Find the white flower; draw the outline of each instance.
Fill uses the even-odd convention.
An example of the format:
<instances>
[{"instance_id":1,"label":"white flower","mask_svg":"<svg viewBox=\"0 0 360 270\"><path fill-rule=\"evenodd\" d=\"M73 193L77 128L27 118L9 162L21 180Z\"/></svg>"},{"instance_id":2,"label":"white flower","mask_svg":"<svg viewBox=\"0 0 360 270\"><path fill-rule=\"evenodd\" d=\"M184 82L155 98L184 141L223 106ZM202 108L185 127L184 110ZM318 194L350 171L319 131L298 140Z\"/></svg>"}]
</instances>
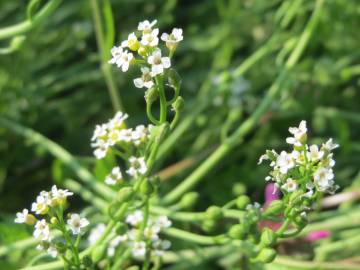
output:
<instances>
[{"instance_id":1,"label":"white flower","mask_svg":"<svg viewBox=\"0 0 360 270\"><path fill-rule=\"evenodd\" d=\"M127 235L121 235L116 237L110 241L109 246L107 251L107 255L111 257L115 255L116 248L118 247L120 243L125 242L129 239L128 238Z\"/></svg>"},{"instance_id":2,"label":"white flower","mask_svg":"<svg viewBox=\"0 0 360 270\"><path fill-rule=\"evenodd\" d=\"M46 214L49 208L48 209L49 202L50 204L48 197L39 195L36 199L36 202L32 203L32 207L31 210L37 214Z\"/></svg>"},{"instance_id":3,"label":"white flower","mask_svg":"<svg viewBox=\"0 0 360 270\"><path fill-rule=\"evenodd\" d=\"M108 126L107 124L103 124L101 125L96 125L93 135L91 139L91 141L95 141L100 139L102 140L106 139L106 138L108 134Z\"/></svg>"},{"instance_id":4,"label":"white flower","mask_svg":"<svg viewBox=\"0 0 360 270\"><path fill-rule=\"evenodd\" d=\"M325 167L320 167L314 174L314 180L317 186L319 191L325 191L332 188L334 181L333 182L334 175L332 169L324 168Z\"/></svg>"},{"instance_id":5,"label":"white flower","mask_svg":"<svg viewBox=\"0 0 360 270\"><path fill-rule=\"evenodd\" d=\"M31 214L29 214L29 210L24 208L22 212L18 212L14 221L16 223L25 223L29 225L33 225L34 224L36 220L34 216Z\"/></svg>"},{"instance_id":6,"label":"white flower","mask_svg":"<svg viewBox=\"0 0 360 270\"><path fill-rule=\"evenodd\" d=\"M120 111L118 111L112 119L111 118L107 125L110 130L113 129L117 129L121 130L121 129L125 128L125 121L128 117L128 114L124 113Z\"/></svg>"},{"instance_id":7,"label":"white flower","mask_svg":"<svg viewBox=\"0 0 360 270\"><path fill-rule=\"evenodd\" d=\"M55 247L51 245L50 239L45 241L40 242L40 243L36 248L37 250L46 251L51 257L55 258L58 254L57 249Z\"/></svg>"},{"instance_id":8,"label":"white flower","mask_svg":"<svg viewBox=\"0 0 360 270\"><path fill-rule=\"evenodd\" d=\"M139 145L143 142L150 136L149 132L149 128L152 128L150 127L146 128L144 125L140 125L136 127L135 130L132 131L131 135L131 139L134 144L134 145L138 146Z\"/></svg>"},{"instance_id":9,"label":"white flower","mask_svg":"<svg viewBox=\"0 0 360 270\"><path fill-rule=\"evenodd\" d=\"M67 220L67 224L68 224L70 229L74 235L80 234L82 228L83 228L89 225L89 221L85 218L82 218L78 215L80 214L71 214L69 219Z\"/></svg>"},{"instance_id":10,"label":"white flower","mask_svg":"<svg viewBox=\"0 0 360 270\"><path fill-rule=\"evenodd\" d=\"M299 127L290 127L289 130L290 133L293 134L293 137L290 137L286 138L286 142L290 144L292 144L296 146L301 146L304 142L306 139L307 128L306 125L306 121L302 120L299 125Z\"/></svg>"},{"instance_id":11,"label":"white flower","mask_svg":"<svg viewBox=\"0 0 360 270\"><path fill-rule=\"evenodd\" d=\"M324 155L324 152L323 151L319 151L319 149L317 145L311 145L309 149L311 151L307 152L307 156L309 160L310 159L312 161L317 161L321 159Z\"/></svg>"},{"instance_id":12,"label":"white flower","mask_svg":"<svg viewBox=\"0 0 360 270\"><path fill-rule=\"evenodd\" d=\"M140 175L144 175L147 171L147 166L143 157L138 158L134 157L130 157L129 159L130 167L126 172L131 176L133 177L137 177L140 173Z\"/></svg>"},{"instance_id":13,"label":"white flower","mask_svg":"<svg viewBox=\"0 0 360 270\"><path fill-rule=\"evenodd\" d=\"M120 131L119 136L119 140L125 142L131 142L132 140L132 131L133 133L132 129L124 129Z\"/></svg>"},{"instance_id":14,"label":"white flower","mask_svg":"<svg viewBox=\"0 0 360 270\"><path fill-rule=\"evenodd\" d=\"M133 32L128 35L128 39L124 41L121 43L121 47L125 48L126 47L130 48L131 50L136 51L139 47L139 43L137 38L134 32Z\"/></svg>"},{"instance_id":15,"label":"white flower","mask_svg":"<svg viewBox=\"0 0 360 270\"><path fill-rule=\"evenodd\" d=\"M171 242L167 240L162 240L160 239L152 243L152 247L154 248L154 255L157 256L162 256L164 251L165 250L169 249L171 246Z\"/></svg>"},{"instance_id":16,"label":"white flower","mask_svg":"<svg viewBox=\"0 0 360 270\"><path fill-rule=\"evenodd\" d=\"M329 152L339 147L339 144L333 143L332 138L330 138L326 143L321 146L325 149L323 150L325 150Z\"/></svg>"},{"instance_id":17,"label":"white flower","mask_svg":"<svg viewBox=\"0 0 360 270\"><path fill-rule=\"evenodd\" d=\"M167 218L169 217L162 215L164 216L159 216L155 223L157 223L155 224L161 228L167 228L171 226L172 224L172 222Z\"/></svg>"},{"instance_id":18,"label":"white flower","mask_svg":"<svg viewBox=\"0 0 360 270\"><path fill-rule=\"evenodd\" d=\"M165 41L166 42L166 46L171 50L174 50L179 42L183 40L183 30L179 28L174 28L171 34L163 33L161 36L161 40Z\"/></svg>"},{"instance_id":19,"label":"white flower","mask_svg":"<svg viewBox=\"0 0 360 270\"><path fill-rule=\"evenodd\" d=\"M159 234L161 228L159 226L153 225L151 226L147 226L144 230L144 236L152 241L157 241L159 238L158 234Z\"/></svg>"},{"instance_id":20,"label":"white flower","mask_svg":"<svg viewBox=\"0 0 360 270\"><path fill-rule=\"evenodd\" d=\"M43 219L41 220L36 222L35 227L35 231L34 229L33 235L35 238L39 238L44 241L49 240L50 236L50 232L49 227L45 219Z\"/></svg>"},{"instance_id":21,"label":"white flower","mask_svg":"<svg viewBox=\"0 0 360 270\"><path fill-rule=\"evenodd\" d=\"M144 21L139 23L138 28L138 30L143 31L143 34L145 34L151 31L153 26L157 23L157 20L153 20L151 23L147 20Z\"/></svg>"},{"instance_id":22,"label":"white flower","mask_svg":"<svg viewBox=\"0 0 360 270\"><path fill-rule=\"evenodd\" d=\"M335 160L333 158L333 153L329 153L326 158L327 159L323 159L321 163L323 167L330 168L334 167L335 165Z\"/></svg>"},{"instance_id":23,"label":"white flower","mask_svg":"<svg viewBox=\"0 0 360 270\"><path fill-rule=\"evenodd\" d=\"M108 62L108 63L113 64L117 63L118 59L119 60L123 53L123 48L119 46L120 47L115 46L111 49L111 53L112 57Z\"/></svg>"},{"instance_id":24,"label":"white flower","mask_svg":"<svg viewBox=\"0 0 360 270\"><path fill-rule=\"evenodd\" d=\"M135 227L139 225L143 220L143 215L142 211L138 210L133 213L128 215L126 219L126 222L131 225Z\"/></svg>"},{"instance_id":25,"label":"white flower","mask_svg":"<svg viewBox=\"0 0 360 270\"><path fill-rule=\"evenodd\" d=\"M107 226L103 223L101 223L96 226L96 227L91 230L89 235L88 240L91 245L94 245L100 238L105 231L106 227Z\"/></svg>"},{"instance_id":26,"label":"white flower","mask_svg":"<svg viewBox=\"0 0 360 270\"><path fill-rule=\"evenodd\" d=\"M287 182L283 185L282 184L282 188L288 192L292 192L296 191L298 186L296 182L296 181L291 178L289 178L285 181Z\"/></svg>"},{"instance_id":27,"label":"white flower","mask_svg":"<svg viewBox=\"0 0 360 270\"><path fill-rule=\"evenodd\" d=\"M149 68L147 67L142 67L141 69L142 75L141 77L134 79L134 85L138 88L142 88L144 87L148 89L152 87L154 84L153 80L152 79L152 74Z\"/></svg>"},{"instance_id":28,"label":"white flower","mask_svg":"<svg viewBox=\"0 0 360 270\"><path fill-rule=\"evenodd\" d=\"M278 166L281 173L285 174L287 173L289 169L293 168L295 166L295 162L294 155L296 155L295 152L290 154L284 151L283 150L277 158L276 165Z\"/></svg>"},{"instance_id":29,"label":"white flower","mask_svg":"<svg viewBox=\"0 0 360 270\"><path fill-rule=\"evenodd\" d=\"M99 141L96 143L92 144L93 147L97 147L94 152L94 156L98 159L101 159L105 157L108 151L110 146L108 142L103 141Z\"/></svg>"},{"instance_id":30,"label":"white flower","mask_svg":"<svg viewBox=\"0 0 360 270\"><path fill-rule=\"evenodd\" d=\"M267 154L262 154L264 155L261 155L257 164L259 165L260 164L264 161L262 160L269 160L269 158Z\"/></svg>"},{"instance_id":31,"label":"white flower","mask_svg":"<svg viewBox=\"0 0 360 270\"><path fill-rule=\"evenodd\" d=\"M156 47L158 45L159 39L158 40L159 29L155 28L157 29L152 30L152 31L147 33L143 35L141 40L141 44L145 46Z\"/></svg>"},{"instance_id":32,"label":"white flower","mask_svg":"<svg viewBox=\"0 0 360 270\"><path fill-rule=\"evenodd\" d=\"M121 182L122 178L122 174L119 167L117 166L112 169L111 174L107 175L105 179L105 183L109 185L114 185Z\"/></svg>"},{"instance_id":33,"label":"white flower","mask_svg":"<svg viewBox=\"0 0 360 270\"><path fill-rule=\"evenodd\" d=\"M168 57L163 57L162 58L160 49L157 48L148 58L148 63L152 65L151 70L152 76L155 76L159 74L163 73L164 69L169 68L171 65L170 58Z\"/></svg>"},{"instance_id":34,"label":"white flower","mask_svg":"<svg viewBox=\"0 0 360 270\"><path fill-rule=\"evenodd\" d=\"M116 64L119 69L121 66L122 71L125 72L128 70L130 63L133 59L133 54L131 53L126 50L124 51L123 51L120 57L116 60Z\"/></svg>"},{"instance_id":35,"label":"white flower","mask_svg":"<svg viewBox=\"0 0 360 270\"><path fill-rule=\"evenodd\" d=\"M66 198L73 195L74 194L66 189L59 189L55 186L57 185L53 185L51 191L52 202L56 201L57 203L61 203L66 201Z\"/></svg>"},{"instance_id":36,"label":"white flower","mask_svg":"<svg viewBox=\"0 0 360 270\"><path fill-rule=\"evenodd\" d=\"M138 242L134 242L132 246L132 253L134 257L143 257L146 253L146 243L142 241Z\"/></svg>"}]
</instances>

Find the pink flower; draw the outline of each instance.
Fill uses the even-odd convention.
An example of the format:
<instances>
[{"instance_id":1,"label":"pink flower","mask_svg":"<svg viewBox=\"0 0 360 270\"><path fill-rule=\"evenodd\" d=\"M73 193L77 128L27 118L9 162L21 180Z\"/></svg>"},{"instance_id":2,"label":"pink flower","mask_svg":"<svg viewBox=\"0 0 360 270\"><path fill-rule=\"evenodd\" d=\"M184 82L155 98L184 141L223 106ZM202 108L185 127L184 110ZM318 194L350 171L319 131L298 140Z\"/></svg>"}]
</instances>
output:
<instances>
[{"instance_id":1,"label":"pink flower","mask_svg":"<svg viewBox=\"0 0 360 270\"><path fill-rule=\"evenodd\" d=\"M265 190L265 200L264 207L266 208L271 202L280 198L280 190L276 187L275 183L270 183L266 185Z\"/></svg>"},{"instance_id":2,"label":"pink flower","mask_svg":"<svg viewBox=\"0 0 360 270\"><path fill-rule=\"evenodd\" d=\"M308 234L305 238L307 240L311 242L315 242L321 239L326 238L330 236L330 231L326 230L322 230L318 231L315 231Z\"/></svg>"}]
</instances>

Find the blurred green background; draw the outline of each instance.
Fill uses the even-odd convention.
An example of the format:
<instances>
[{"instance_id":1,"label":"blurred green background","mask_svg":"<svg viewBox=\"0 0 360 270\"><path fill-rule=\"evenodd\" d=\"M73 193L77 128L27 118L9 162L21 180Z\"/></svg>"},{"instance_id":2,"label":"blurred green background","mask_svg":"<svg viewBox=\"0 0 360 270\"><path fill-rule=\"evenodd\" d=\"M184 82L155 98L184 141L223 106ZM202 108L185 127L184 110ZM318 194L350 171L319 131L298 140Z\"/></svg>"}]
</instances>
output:
<instances>
[{"instance_id":1,"label":"blurred green background","mask_svg":"<svg viewBox=\"0 0 360 270\"><path fill-rule=\"evenodd\" d=\"M116 110L109 94L107 76L111 75L124 110L130 115L129 124L133 125L146 122L144 91L134 87L132 80L138 75L134 69L124 73L115 69L100 69L105 56L99 52L94 25L94 8L89 0L62 1L53 13L30 31L26 32L17 46L11 47L11 38L1 38L1 29L27 19L28 1L0 1L0 237L0 244L5 244L29 235L30 231L20 226L13 226L14 213L30 204L40 190L47 189L54 183L60 184L67 177L77 178L73 170L60 159L55 157L40 143L34 143L33 134L24 132L18 125L29 128L43 135L70 152L83 165L93 171L100 182L107 165L93 159L90 140L95 124L106 121ZM160 31L167 32L176 27L184 28L184 40L177 50L173 64L182 78L182 94L187 103L180 125L183 129L180 137L165 150L167 157L158 168L165 168L185 159L190 159L190 165L169 176L163 185L163 193L182 180L204 157L253 112L284 66L285 61L296 44L314 7L314 1L302 0L246 0L170 1L115 0L111 2L114 19L116 45L136 28L139 21L157 19ZM267 168L256 165L259 156L268 148L280 149L286 147L284 139L287 135L287 127L296 125L303 119L308 121L311 137L315 143L332 136L341 146L336 154L336 180L343 190L360 190L359 162L360 84L360 4L358 0L325 0L318 26L298 64L288 75L285 89L254 131L246 136L243 143L207 175L201 187L201 199L197 207L203 210L207 205L224 203L244 190L256 201L263 202L264 179ZM14 260L1 269L16 269ZM79 208L85 205L79 197L73 207ZM49 2L40 0L35 13ZM342 206L351 208L355 201ZM97 1L101 9L102 1Z\"/></svg>"}]
</instances>

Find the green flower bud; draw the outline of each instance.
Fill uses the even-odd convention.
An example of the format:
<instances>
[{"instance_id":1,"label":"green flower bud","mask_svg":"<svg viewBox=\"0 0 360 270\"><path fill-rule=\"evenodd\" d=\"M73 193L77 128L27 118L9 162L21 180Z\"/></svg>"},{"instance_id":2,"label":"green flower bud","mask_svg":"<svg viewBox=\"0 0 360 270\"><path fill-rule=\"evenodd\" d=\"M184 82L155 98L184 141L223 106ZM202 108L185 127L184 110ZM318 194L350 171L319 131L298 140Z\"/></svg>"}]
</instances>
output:
<instances>
[{"instance_id":1,"label":"green flower bud","mask_svg":"<svg viewBox=\"0 0 360 270\"><path fill-rule=\"evenodd\" d=\"M266 247L271 246L275 244L277 239L277 236L275 232L269 228L264 228L261 234L260 241L261 244Z\"/></svg>"},{"instance_id":2,"label":"green flower bud","mask_svg":"<svg viewBox=\"0 0 360 270\"><path fill-rule=\"evenodd\" d=\"M237 196L242 195L246 193L246 186L244 184L240 183L236 183L233 187L233 191L232 189L233 194Z\"/></svg>"},{"instance_id":3,"label":"green flower bud","mask_svg":"<svg viewBox=\"0 0 360 270\"><path fill-rule=\"evenodd\" d=\"M57 225L59 222L57 218L56 217L52 217L50 220L50 223L54 225Z\"/></svg>"},{"instance_id":4,"label":"green flower bud","mask_svg":"<svg viewBox=\"0 0 360 270\"><path fill-rule=\"evenodd\" d=\"M127 226L123 223L118 223L115 229L117 235L121 235L125 234L127 230Z\"/></svg>"},{"instance_id":5,"label":"green flower bud","mask_svg":"<svg viewBox=\"0 0 360 270\"><path fill-rule=\"evenodd\" d=\"M242 195L238 197L236 201L236 205L238 209L243 210L244 210L249 203L250 203L250 199L249 197L245 195Z\"/></svg>"},{"instance_id":6,"label":"green flower bud","mask_svg":"<svg viewBox=\"0 0 360 270\"><path fill-rule=\"evenodd\" d=\"M207 219L213 220L217 220L222 218L223 217L223 213L221 208L217 206L211 206L206 210L205 214Z\"/></svg>"},{"instance_id":7,"label":"green flower bud","mask_svg":"<svg viewBox=\"0 0 360 270\"><path fill-rule=\"evenodd\" d=\"M82 260L82 264L87 268L91 268L93 267L93 263L91 257L87 255L83 257Z\"/></svg>"},{"instance_id":8,"label":"green flower bud","mask_svg":"<svg viewBox=\"0 0 360 270\"><path fill-rule=\"evenodd\" d=\"M154 188L151 182L146 180L142 182L140 186L140 190L141 194L148 196L152 194L154 192Z\"/></svg>"},{"instance_id":9,"label":"green flower bud","mask_svg":"<svg viewBox=\"0 0 360 270\"><path fill-rule=\"evenodd\" d=\"M211 219L206 219L208 220L204 220L202 224L202 229L206 232L211 232L215 229L216 225L216 222L215 221Z\"/></svg>"},{"instance_id":10,"label":"green flower bud","mask_svg":"<svg viewBox=\"0 0 360 270\"><path fill-rule=\"evenodd\" d=\"M184 106L184 99L180 96L179 95L172 105L172 107L175 112L182 111L182 110Z\"/></svg>"},{"instance_id":11,"label":"green flower bud","mask_svg":"<svg viewBox=\"0 0 360 270\"><path fill-rule=\"evenodd\" d=\"M93 250L91 254L91 258L94 263L96 263L102 259L105 254L106 250L106 245L102 244L103 245L96 246Z\"/></svg>"},{"instance_id":12,"label":"green flower bud","mask_svg":"<svg viewBox=\"0 0 360 270\"><path fill-rule=\"evenodd\" d=\"M248 231L246 227L247 226L243 226L240 224L235 224L237 225L233 225L228 232L229 237L233 238L234 239L238 239L242 240L246 238L245 237Z\"/></svg>"},{"instance_id":13,"label":"green flower bud","mask_svg":"<svg viewBox=\"0 0 360 270\"><path fill-rule=\"evenodd\" d=\"M158 92L156 88L154 87L153 87L149 89L145 92L145 99L146 103L151 104L157 100L158 96Z\"/></svg>"},{"instance_id":14,"label":"green flower bud","mask_svg":"<svg viewBox=\"0 0 360 270\"><path fill-rule=\"evenodd\" d=\"M270 204L266 209L263 214L267 216L276 216L280 214L284 211L284 202L281 200L275 200L270 203Z\"/></svg>"},{"instance_id":15,"label":"green flower bud","mask_svg":"<svg viewBox=\"0 0 360 270\"><path fill-rule=\"evenodd\" d=\"M272 262L275 258L277 254L277 253L274 249L270 248L265 248L261 250L259 254L255 259L263 263L268 263Z\"/></svg>"},{"instance_id":16,"label":"green flower bud","mask_svg":"<svg viewBox=\"0 0 360 270\"><path fill-rule=\"evenodd\" d=\"M181 208L185 208L186 209L190 208L195 204L198 199L199 195L197 192L191 192L184 194L184 195L181 199L179 205L180 203Z\"/></svg>"},{"instance_id":17,"label":"green flower bud","mask_svg":"<svg viewBox=\"0 0 360 270\"><path fill-rule=\"evenodd\" d=\"M179 89L181 84L181 78L179 74L177 73L175 69L171 68L167 71L169 85L173 88L175 89Z\"/></svg>"},{"instance_id":18,"label":"green flower bud","mask_svg":"<svg viewBox=\"0 0 360 270\"><path fill-rule=\"evenodd\" d=\"M122 203L126 202L132 197L133 193L134 192L132 187L124 187L120 189L117 194L116 197L117 202Z\"/></svg>"}]
</instances>

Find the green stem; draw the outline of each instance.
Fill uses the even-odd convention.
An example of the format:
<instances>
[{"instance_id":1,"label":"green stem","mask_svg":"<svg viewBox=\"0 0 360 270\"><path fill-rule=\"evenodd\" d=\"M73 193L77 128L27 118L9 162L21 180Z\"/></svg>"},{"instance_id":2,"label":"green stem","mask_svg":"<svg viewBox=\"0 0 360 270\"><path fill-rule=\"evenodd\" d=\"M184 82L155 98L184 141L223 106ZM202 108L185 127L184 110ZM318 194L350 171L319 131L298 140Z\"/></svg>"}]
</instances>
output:
<instances>
[{"instance_id":1,"label":"green stem","mask_svg":"<svg viewBox=\"0 0 360 270\"><path fill-rule=\"evenodd\" d=\"M162 75L159 75L155 77L155 79L158 91L159 91L160 105L160 124L165 123L167 119L167 105L164 88Z\"/></svg>"},{"instance_id":2,"label":"green stem","mask_svg":"<svg viewBox=\"0 0 360 270\"><path fill-rule=\"evenodd\" d=\"M169 228L165 230L164 229L164 234L180 239L199 244L204 245L218 245L227 243L229 240L225 235L211 236L206 236L200 235L182 230L175 228Z\"/></svg>"},{"instance_id":3,"label":"green stem","mask_svg":"<svg viewBox=\"0 0 360 270\"><path fill-rule=\"evenodd\" d=\"M25 33L29 31L38 25L45 21L45 19L49 17L56 9L60 4L61 4L62 0L52 0L45 5L35 16L34 15L30 21L30 19L12 26L7 27L3 28L0 29L0 40L10 38L14 36L20 35Z\"/></svg>"},{"instance_id":4,"label":"green stem","mask_svg":"<svg viewBox=\"0 0 360 270\"><path fill-rule=\"evenodd\" d=\"M182 196L186 192L192 188L202 180L206 174L234 148L243 140L244 136L254 128L263 114L268 110L275 99L283 89L283 84L290 69L292 69L300 57L310 39L311 34L313 33L319 19L320 10L324 0L317 0L314 11L310 19L303 32L297 45L286 63L284 68L274 83L270 88L266 96L250 117L245 121L243 123L226 141L217 148L213 154L208 157L199 167L178 186L165 196L163 203L170 204Z\"/></svg>"},{"instance_id":5,"label":"green stem","mask_svg":"<svg viewBox=\"0 0 360 270\"><path fill-rule=\"evenodd\" d=\"M100 10L98 3L98 0L91 0L91 6L95 29L95 33L97 44L99 49L99 53L101 64L100 63L101 68L109 93L112 104L115 111L123 110L123 106L121 101L115 81L113 77L111 66L107 63L109 56L109 49L110 51L109 44L109 40L113 40L113 31L109 33L105 34L103 30L103 25L101 17ZM106 8L106 14L111 14L111 8ZM112 13L111 16L107 16L107 24L109 24L109 20L112 18Z\"/></svg>"}]
</instances>

